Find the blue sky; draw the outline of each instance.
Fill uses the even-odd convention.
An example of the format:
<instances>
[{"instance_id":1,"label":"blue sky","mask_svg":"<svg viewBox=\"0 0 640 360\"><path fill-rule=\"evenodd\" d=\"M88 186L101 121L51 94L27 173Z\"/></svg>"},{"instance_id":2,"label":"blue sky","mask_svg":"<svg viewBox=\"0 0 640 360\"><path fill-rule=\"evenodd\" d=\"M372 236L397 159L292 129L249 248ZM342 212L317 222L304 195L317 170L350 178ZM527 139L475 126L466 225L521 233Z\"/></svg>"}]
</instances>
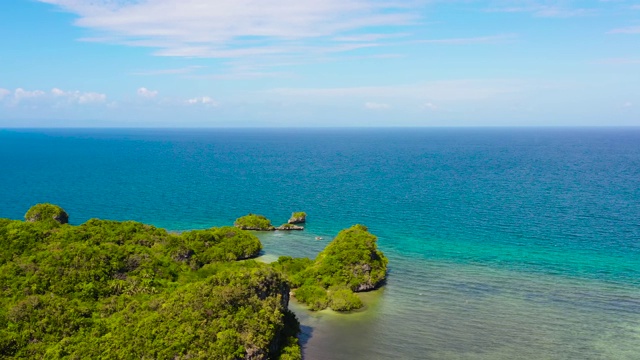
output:
<instances>
[{"instance_id":1,"label":"blue sky","mask_svg":"<svg viewBox=\"0 0 640 360\"><path fill-rule=\"evenodd\" d=\"M493 1L363 0L7 0L0 2L0 127L219 127L280 126L579 126L640 125L640 0L497 0Z\"/></svg>"}]
</instances>

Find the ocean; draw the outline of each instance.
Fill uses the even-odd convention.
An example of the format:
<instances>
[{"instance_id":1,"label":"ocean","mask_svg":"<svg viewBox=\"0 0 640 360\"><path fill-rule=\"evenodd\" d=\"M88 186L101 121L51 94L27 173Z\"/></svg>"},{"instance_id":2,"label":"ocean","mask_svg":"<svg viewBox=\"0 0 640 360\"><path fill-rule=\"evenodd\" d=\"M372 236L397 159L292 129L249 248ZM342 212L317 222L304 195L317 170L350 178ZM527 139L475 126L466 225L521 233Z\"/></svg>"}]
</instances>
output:
<instances>
[{"instance_id":1,"label":"ocean","mask_svg":"<svg viewBox=\"0 0 640 360\"><path fill-rule=\"evenodd\" d=\"M72 225L93 218L140 221L175 231L233 224L234 219L250 212L266 215L278 226L295 210L309 214L305 232L261 234L266 262L283 255L314 257L340 230L360 222L379 237L378 246L390 259L387 286L363 295L367 308L356 313L310 312L294 302L290 304L302 322L302 341L305 359L640 359L640 128L391 128L383 129L113 129L0 130L0 217L21 219L30 206L44 201L61 205L69 214Z\"/></svg>"}]
</instances>

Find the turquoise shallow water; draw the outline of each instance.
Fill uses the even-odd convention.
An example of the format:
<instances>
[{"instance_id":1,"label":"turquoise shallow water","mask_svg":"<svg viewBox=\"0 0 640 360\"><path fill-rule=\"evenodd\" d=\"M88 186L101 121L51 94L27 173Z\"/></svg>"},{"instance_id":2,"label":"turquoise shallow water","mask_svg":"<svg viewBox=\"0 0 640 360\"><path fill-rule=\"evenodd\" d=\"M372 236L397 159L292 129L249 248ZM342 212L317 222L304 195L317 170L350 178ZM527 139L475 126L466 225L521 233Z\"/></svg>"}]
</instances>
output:
<instances>
[{"instance_id":1,"label":"turquoise shallow water","mask_svg":"<svg viewBox=\"0 0 640 360\"><path fill-rule=\"evenodd\" d=\"M305 210L310 216L305 232L292 234L262 233L267 260L279 255L315 256L340 229L363 222L379 237L379 246L391 259L388 285L382 290L366 294L367 310L346 316L329 312L309 313L292 303L303 323L306 359L561 359L640 359L640 129L390 129L368 130L0 130L0 217L21 218L31 204L47 201L62 205L71 215L71 223L81 223L92 217L138 220L177 231L232 223L235 218L248 212L261 213L280 223L294 210Z\"/></svg>"}]
</instances>

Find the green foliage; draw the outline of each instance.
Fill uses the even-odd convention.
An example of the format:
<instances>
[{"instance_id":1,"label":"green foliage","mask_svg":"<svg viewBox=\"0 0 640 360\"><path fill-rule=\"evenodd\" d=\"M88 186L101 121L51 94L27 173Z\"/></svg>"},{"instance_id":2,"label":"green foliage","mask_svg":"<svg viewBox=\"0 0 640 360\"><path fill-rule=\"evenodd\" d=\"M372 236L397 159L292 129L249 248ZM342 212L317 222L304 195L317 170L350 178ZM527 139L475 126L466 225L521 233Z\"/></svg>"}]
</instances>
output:
<instances>
[{"instance_id":1,"label":"green foliage","mask_svg":"<svg viewBox=\"0 0 640 360\"><path fill-rule=\"evenodd\" d=\"M33 223L0 219L0 358L84 359L89 358L240 359L250 354L261 359L300 359L300 348L295 337L300 325L287 308L289 287L279 271L269 265L251 261L234 262L257 254L261 247L259 240L251 233L232 227L217 228L173 234L161 229L135 222L120 222L92 219L79 226L55 226L39 221Z\"/></svg>"},{"instance_id":2,"label":"green foliage","mask_svg":"<svg viewBox=\"0 0 640 360\"><path fill-rule=\"evenodd\" d=\"M310 275L320 280L325 287L336 285L345 285L355 291L374 288L380 284L386 276L388 259L376 247L377 236L371 234L364 225L356 225L341 231L331 243L317 256L314 266L310 270Z\"/></svg>"},{"instance_id":3,"label":"green foliage","mask_svg":"<svg viewBox=\"0 0 640 360\"><path fill-rule=\"evenodd\" d=\"M339 287L334 289L330 289L329 300L329 307L336 311L349 311L361 308L363 307L363 303L357 294L353 293L350 288L341 288Z\"/></svg>"},{"instance_id":4,"label":"green foliage","mask_svg":"<svg viewBox=\"0 0 640 360\"><path fill-rule=\"evenodd\" d=\"M328 306L329 302L327 291L323 288L319 286L315 285L303 285L303 286L295 290L295 296L299 301L308 305L310 309L315 311L324 309Z\"/></svg>"},{"instance_id":5,"label":"green foliage","mask_svg":"<svg viewBox=\"0 0 640 360\"><path fill-rule=\"evenodd\" d=\"M172 234L163 229L131 221L121 222L92 219L79 226L61 225L55 219L63 209L49 204L39 204L27 213L28 222L0 219L0 358L84 359L89 358L238 359L249 357L257 359L300 360L299 324L287 307L290 284L296 287L295 297L313 310L329 307L338 311L350 311L362 307L361 299L351 291L375 287L385 278L387 259L376 249L376 238L360 225L341 231L333 242L315 259L284 257L269 265L250 260L237 262L257 255L261 249L260 240L251 233L232 226ZM272 227L268 219L258 215L250 215L237 220L247 226L265 228Z\"/></svg>"},{"instance_id":6,"label":"green foliage","mask_svg":"<svg viewBox=\"0 0 640 360\"><path fill-rule=\"evenodd\" d=\"M294 212L292 215L293 218L302 218L307 216L306 212Z\"/></svg>"},{"instance_id":7,"label":"green foliage","mask_svg":"<svg viewBox=\"0 0 640 360\"><path fill-rule=\"evenodd\" d=\"M246 230L250 230L269 231L274 230L274 227L269 219L262 215L250 214L239 218L234 222L234 226Z\"/></svg>"},{"instance_id":8,"label":"green foliage","mask_svg":"<svg viewBox=\"0 0 640 360\"><path fill-rule=\"evenodd\" d=\"M29 222L43 222L51 224L51 225L64 224L68 223L68 214L59 206L47 203L42 203L33 206L29 209L25 215L25 220Z\"/></svg>"},{"instance_id":9,"label":"green foliage","mask_svg":"<svg viewBox=\"0 0 640 360\"><path fill-rule=\"evenodd\" d=\"M15 257L22 255L25 251L29 251L43 243L51 234L47 226L41 223L33 223L18 221L14 221L7 219L0 219L0 266Z\"/></svg>"},{"instance_id":10,"label":"green foliage","mask_svg":"<svg viewBox=\"0 0 640 360\"><path fill-rule=\"evenodd\" d=\"M183 243L178 252L174 252L174 258L191 258L190 254L194 254L191 263L196 265L197 267L217 261L231 261L251 258L257 256L262 248L260 241L256 236L247 231L232 227L223 227L221 228L213 228L205 230L197 230L186 232L182 234ZM184 252L186 248L186 255Z\"/></svg>"},{"instance_id":11,"label":"green foliage","mask_svg":"<svg viewBox=\"0 0 640 360\"><path fill-rule=\"evenodd\" d=\"M281 350L278 359L281 360L302 360L301 350L297 336L300 332L300 325L294 313L288 310L284 313L284 322L285 326L282 333L283 339L281 343Z\"/></svg>"},{"instance_id":12,"label":"green foliage","mask_svg":"<svg viewBox=\"0 0 640 360\"><path fill-rule=\"evenodd\" d=\"M289 256L280 256L277 261L272 263L271 265L286 275L290 282L293 287L298 287L302 285L305 280L300 278L297 275L308 268L313 264L313 260L306 258L293 258Z\"/></svg>"},{"instance_id":13,"label":"green foliage","mask_svg":"<svg viewBox=\"0 0 640 360\"><path fill-rule=\"evenodd\" d=\"M283 272L294 287L300 287L295 293L296 299L310 306L312 310L324 309L328 306L337 311L348 311L357 309L363 306L361 299L352 292L374 289L383 281L386 275L388 259L376 248L377 237L371 234L364 225L355 225L350 228L341 231L336 237L317 257L313 262L308 259L295 259L288 257L281 257L272 265ZM327 294L327 288L338 289Z\"/></svg>"}]
</instances>

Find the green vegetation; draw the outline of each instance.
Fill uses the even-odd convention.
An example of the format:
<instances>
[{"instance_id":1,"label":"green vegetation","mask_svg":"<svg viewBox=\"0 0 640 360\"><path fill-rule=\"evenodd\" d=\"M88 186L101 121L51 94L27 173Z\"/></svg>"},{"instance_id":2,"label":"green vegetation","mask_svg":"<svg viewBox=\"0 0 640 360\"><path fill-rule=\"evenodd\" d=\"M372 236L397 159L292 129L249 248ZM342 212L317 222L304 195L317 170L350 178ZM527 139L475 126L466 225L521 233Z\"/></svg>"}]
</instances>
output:
<instances>
[{"instance_id":1,"label":"green vegetation","mask_svg":"<svg viewBox=\"0 0 640 360\"><path fill-rule=\"evenodd\" d=\"M285 223L275 229L277 230L303 230L304 228L304 227L289 223Z\"/></svg>"},{"instance_id":2,"label":"green vegetation","mask_svg":"<svg viewBox=\"0 0 640 360\"><path fill-rule=\"evenodd\" d=\"M234 222L234 226L241 229L246 230L271 231L275 229L270 220L263 215L249 214L239 218Z\"/></svg>"},{"instance_id":3,"label":"green vegetation","mask_svg":"<svg viewBox=\"0 0 640 360\"><path fill-rule=\"evenodd\" d=\"M348 288L344 287L334 287L329 289L329 298L330 302L329 305L333 310L340 311L349 311L361 308L363 304L360 298Z\"/></svg>"},{"instance_id":4,"label":"green vegetation","mask_svg":"<svg viewBox=\"0 0 640 360\"><path fill-rule=\"evenodd\" d=\"M327 292L324 288L317 285L306 285L306 284L295 290L295 296L299 301L308 305L310 310L321 310L326 308L329 304L329 300Z\"/></svg>"},{"instance_id":5,"label":"green vegetation","mask_svg":"<svg viewBox=\"0 0 640 360\"><path fill-rule=\"evenodd\" d=\"M172 247L174 251L173 255L175 259L180 259L189 260L193 267L198 267L216 261L231 261L251 258L257 256L262 247L258 238L249 232L233 227L222 227L203 230L196 230L183 233L181 237L182 242L176 247L174 242Z\"/></svg>"},{"instance_id":6,"label":"green vegetation","mask_svg":"<svg viewBox=\"0 0 640 360\"><path fill-rule=\"evenodd\" d=\"M59 206L47 203L38 204L31 207L25 215L25 220L28 222L49 222L53 223L64 224L68 223L68 214Z\"/></svg>"},{"instance_id":7,"label":"green vegetation","mask_svg":"<svg viewBox=\"0 0 640 360\"><path fill-rule=\"evenodd\" d=\"M260 240L250 232L237 228L239 223L252 227L273 228L267 218L252 214L236 220L236 227L223 227L172 234L163 229L131 221L120 222L92 219L78 226L63 224L59 220L68 215L61 208L48 204L38 204L25 215L28 222L0 219L0 358L86 359L91 358L216 359L264 359L301 360L301 351L296 337L300 330L295 315L288 310L290 285L297 287L294 296L314 311L330 307L337 311L350 311L363 307L362 302L355 292L377 287L385 277L387 260L376 247L376 238L364 226L358 225L342 231L316 259L282 257L272 264L263 264L249 259L261 251Z\"/></svg>"},{"instance_id":8,"label":"green vegetation","mask_svg":"<svg viewBox=\"0 0 640 360\"><path fill-rule=\"evenodd\" d=\"M293 212L288 222L290 224L294 224L305 223L307 214L304 212Z\"/></svg>"},{"instance_id":9,"label":"green vegetation","mask_svg":"<svg viewBox=\"0 0 640 360\"><path fill-rule=\"evenodd\" d=\"M279 271L268 265L249 260L240 262L234 261L257 255L261 245L257 238L250 233L233 227L216 228L172 234L161 229L135 222L120 222L92 219L79 226L61 225L54 221L42 221L48 215L33 223L0 219L0 358L67 358L74 359L99 358L210 359L300 359L300 349L296 338L299 328L294 315L287 309L289 286Z\"/></svg>"},{"instance_id":10,"label":"green vegetation","mask_svg":"<svg viewBox=\"0 0 640 360\"><path fill-rule=\"evenodd\" d=\"M272 265L286 275L292 286L298 288L295 292L296 299L310 306L311 310L320 310L328 306L337 311L348 311L360 308L364 305L354 292L371 290L379 286L385 279L388 261L378 249L376 243L377 237L371 234L364 225L356 225L340 232L337 236L317 257L314 261L307 259L296 259L289 257L281 257Z\"/></svg>"}]
</instances>

